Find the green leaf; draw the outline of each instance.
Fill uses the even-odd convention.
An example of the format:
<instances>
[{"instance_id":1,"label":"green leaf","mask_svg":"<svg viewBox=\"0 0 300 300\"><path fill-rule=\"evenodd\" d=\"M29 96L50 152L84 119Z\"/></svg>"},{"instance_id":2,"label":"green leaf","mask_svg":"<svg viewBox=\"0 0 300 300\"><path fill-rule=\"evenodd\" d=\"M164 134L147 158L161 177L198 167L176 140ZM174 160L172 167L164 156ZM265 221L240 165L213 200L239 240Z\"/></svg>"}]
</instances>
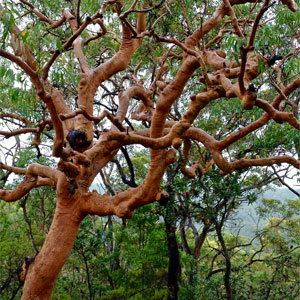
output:
<instances>
[{"instance_id":1,"label":"green leaf","mask_svg":"<svg viewBox=\"0 0 300 300\"><path fill-rule=\"evenodd\" d=\"M10 69L6 72L6 76L11 80L9 81L14 82L15 78L14 72Z\"/></svg>"}]
</instances>

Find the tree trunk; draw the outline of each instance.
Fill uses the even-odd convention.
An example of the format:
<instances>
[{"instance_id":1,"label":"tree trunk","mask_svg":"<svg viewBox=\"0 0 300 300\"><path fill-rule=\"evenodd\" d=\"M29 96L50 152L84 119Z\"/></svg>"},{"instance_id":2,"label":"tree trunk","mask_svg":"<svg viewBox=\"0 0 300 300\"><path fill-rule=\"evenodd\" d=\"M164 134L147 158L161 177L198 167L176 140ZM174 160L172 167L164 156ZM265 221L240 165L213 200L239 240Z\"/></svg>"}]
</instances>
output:
<instances>
[{"instance_id":1,"label":"tree trunk","mask_svg":"<svg viewBox=\"0 0 300 300\"><path fill-rule=\"evenodd\" d=\"M230 279L231 271L231 261L230 256L227 249L225 242L222 235L221 229L221 225L216 223L215 221L216 232L223 251L222 252L223 257L225 258L225 262L226 268L224 276L224 283L226 291L226 298L227 300L231 300L233 299L233 295L231 285Z\"/></svg>"},{"instance_id":2,"label":"tree trunk","mask_svg":"<svg viewBox=\"0 0 300 300\"><path fill-rule=\"evenodd\" d=\"M169 258L168 277L168 290L169 288L168 296L167 300L177 300L178 298L179 284L179 280L181 272L180 257L178 244L176 236L176 225L170 220L170 216L167 215L164 219L165 223L166 230L168 243Z\"/></svg>"},{"instance_id":3,"label":"tree trunk","mask_svg":"<svg viewBox=\"0 0 300 300\"><path fill-rule=\"evenodd\" d=\"M43 246L33 263L30 264L28 268L22 293L22 300L36 299L37 300L50 300L56 280L63 266L70 254L74 244L82 218L76 216L73 209L60 208L58 203L52 224Z\"/></svg>"}]
</instances>

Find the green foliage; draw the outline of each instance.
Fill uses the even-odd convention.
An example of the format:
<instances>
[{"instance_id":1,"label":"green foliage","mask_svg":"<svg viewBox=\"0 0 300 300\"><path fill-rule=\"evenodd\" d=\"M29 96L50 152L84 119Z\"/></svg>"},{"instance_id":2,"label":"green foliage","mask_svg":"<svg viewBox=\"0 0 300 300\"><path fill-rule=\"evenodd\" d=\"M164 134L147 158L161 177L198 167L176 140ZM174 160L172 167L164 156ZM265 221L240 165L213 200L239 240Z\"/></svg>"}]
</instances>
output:
<instances>
[{"instance_id":1,"label":"green foliage","mask_svg":"<svg viewBox=\"0 0 300 300\"><path fill-rule=\"evenodd\" d=\"M16 204L6 205L4 203L0 203L0 255L1 259L0 268L0 286L7 284L7 286L0 294L2 300L11 299L11 295L17 291L21 286L17 277L17 269L22 266L25 257L34 255L31 244L28 238L26 225L23 218L22 210ZM20 293L17 294L20 298ZM12 248L13 250L13 256L12 253Z\"/></svg>"}]
</instances>

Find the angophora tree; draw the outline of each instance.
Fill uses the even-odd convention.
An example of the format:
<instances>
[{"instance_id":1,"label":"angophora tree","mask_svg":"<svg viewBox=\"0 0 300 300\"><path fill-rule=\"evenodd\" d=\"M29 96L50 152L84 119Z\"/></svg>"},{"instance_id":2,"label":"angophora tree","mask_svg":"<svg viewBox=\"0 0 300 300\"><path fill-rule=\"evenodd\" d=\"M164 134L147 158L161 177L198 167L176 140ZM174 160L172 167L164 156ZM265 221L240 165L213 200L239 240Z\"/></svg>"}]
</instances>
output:
<instances>
[{"instance_id":1,"label":"angophora tree","mask_svg":"<svg viewBox=\"0 0 300 300\"><path fill-rule=\"evenodd\" d=\"M266 53L262 50L264 41L257 38L259 30L261 36L266 31L264 25L272 25L272 17L268 20L265 13L270 11L274 17L277 5L269 1L225 0L208 5L205 1L200 4L178 1L134 1L130 2L106 0L101 4L68 0L67 7L58 12L55 1L21 1L5 1L0 8L2 39L0 54L2 58L1 76L11 80L18 74L19 82L3 84L1 118L12 124L9 129L0 132L6 138L32 132L34 137L32 143L38 150L38 158L42 155L39 148L42 139L53 140L52 155L60 159L56 167L35 163L22 168L6 163L1 163L2 170L24 176L23 181L12 190L4 189L0 190L1 199L8 202L18 201L36 187L49 186L56 190L57 202L53 221L43 246L32 262L26 264L24 272L24 285L22 299L50 299L55 282L73 246L81 221L89 214L102 216L115 215L121 218L130 218L136 208L165 198L165 192L159 188L167 166L176 161L176 148L181 153L180 147L183 142L181 170L184 175L190 178L203 175L215 164L224 175L239 169L254 166L270 166L275 164L286 163L300 170L300 163L293 154L299 147L299 141L295 140L289 154L278 150L278 155L262 157L258 155L246 156L252 149L248 137L256 133L260 136L262 127L274 121L299 131L300 125L297 119L299 99L295 93L300 85L300 78L297 72L285 72L283 66L298 54L299 36L296 29L289 38L290 44L281 45L286 53L283 57L277 53ZM134 183L131 188L112 196L88 190L97 175L114 157L122 146L137 144L150 148L150 161L147 175L139 186ZM199 122L194 122L213 100L230 100L239 99L243 109L255 111L255 116L237 130L216 136L196 126ZM34 91L36 100L30 117L9 109L8 94L14 105L21 96L32 97ZM183 116L178 110L185 86L190 90L190 101ZM57 70L62 64L72 66L74 73L65 77L66 86ZM201 151L200 158L190 164L190 153L194 142ZM242 146L245 139L248 149L230 154L230 147L237 142ZM100 88L108 94L112 108L106 105L103 97L96 101ZM291 0L281 0L292 12L297 13L297 4ZM101 122L111 123L110 128L100 132L96 126ZM146 84L138 77L139 67L141 76L150 75L152 79ZM130 66L131 60L145 60L133 70ZM246 117L241 114L234 114L236 124ZM155 58L150 45L155 44L158 50ZM101 113L96 108L98 104L107 107ZM9 62L14 64L12 70L4 71ZM131 102L140 100L139 105L133 109ZM76 96L72 87L77 81L78 85ZM254 84L260 85L261 99ZM80 70L74 64L73 57L79 62ZM149 48L142 51L144 40ZM221 47L233 50L226 54ZM176 20L177 24L172 27L169 21ZM178 19L174 14L180 11L182 15ZM290 28L282 26L282 31L287 32ZM77 70L81 77L76 81ZM29 78L33 89L28 88ZM118 50L113 52L119 42Z\"/></svg>"}]
</instances>

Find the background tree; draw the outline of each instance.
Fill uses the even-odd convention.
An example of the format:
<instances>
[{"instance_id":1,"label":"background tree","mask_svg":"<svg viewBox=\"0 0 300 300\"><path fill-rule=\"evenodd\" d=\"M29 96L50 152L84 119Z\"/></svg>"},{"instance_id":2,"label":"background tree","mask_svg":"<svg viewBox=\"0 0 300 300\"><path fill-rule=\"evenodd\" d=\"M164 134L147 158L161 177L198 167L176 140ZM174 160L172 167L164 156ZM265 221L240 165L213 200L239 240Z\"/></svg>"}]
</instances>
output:
<instances>
[{"instance_id":1,"label":"background tree","mask_svg":"<svg viewBox=\"0 0 300 300\"><path fill-rule=\"evenodd\" d=\"M300 170L299 153L299 66L298 31L299 15L296 2L283 0L278 4L243 0L206 3L159 1L105 1L100 4L89 1L68 1L64 9L59 1L15 1L4 1L0 8L2 40L1 51L1 116L4 128L0 133L4 139L15 139L11 146L1 145L5 160L1 164L4 188L0 191L0 198L7 202L21 201L21 207L26 221L26 204L32 199L34 188L48 186L56 191L55 210L45 217L41 225L46 227L53 213L53 219L42 246L34 241L31 222L26 222L34 256L25 262L21 278L24 283L22 299L50 299L58 276L73 247L80 225L88 215L109 216L115 215L123 219L132 218L134 209L156 201L163 201L168 195L160 187L167 167L179 159L181 173L189 179L204 176L212 167L218 168L223 176L245 168L256 167L249 176L265 176L259 182L269 181L271 171L283 182L282 171L288 176L289 166L280 172L271 166L285 163ZM144 152L148 166L147 172L136 181L134 166L130 161L131 145L141 145L151 150ZM90 300L96 293L88 264L90 258L89 249L83 246L79 239L74 249L83 260ZM123 181L131 187L115 194L110 183L113 168L111 162L116 163ZM222 222L215 217L211 220L215 227L225 260L229 263L226 244L222 237ZM99 172L111 194L88 190ZM114 158L120 149L128 165L128 178ZM16 174L12 186L8 179L12 173ZM226 284L227 298L231 300L230 287ZM118 268L118 256L110 269ZM113 251L112 246L107 246L107 251Z\"/></svg>"}]
</instances>

